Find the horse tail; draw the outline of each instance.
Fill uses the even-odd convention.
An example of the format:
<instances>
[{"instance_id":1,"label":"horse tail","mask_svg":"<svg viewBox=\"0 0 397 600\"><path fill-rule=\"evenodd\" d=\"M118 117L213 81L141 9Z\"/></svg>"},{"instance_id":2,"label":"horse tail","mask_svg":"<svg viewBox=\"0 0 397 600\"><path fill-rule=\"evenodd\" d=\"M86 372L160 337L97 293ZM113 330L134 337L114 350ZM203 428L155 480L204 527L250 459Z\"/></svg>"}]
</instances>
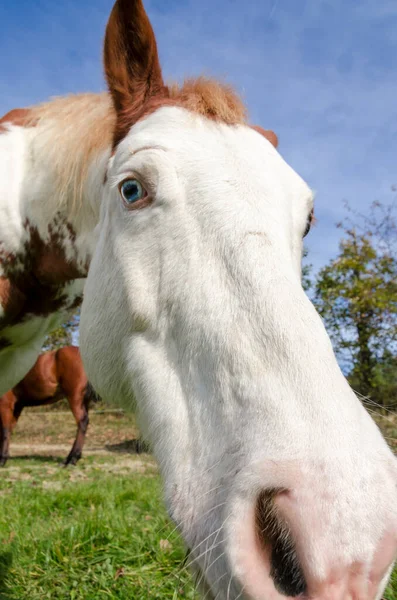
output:
<instances>
[{"instance_id":1,"label":"horse tail","mask_svg":"<svg viewBox=\"0 0 397 600\"><path fill-rule=\"evenodd\" d=\"M91 402L96 403L102 401L101 397L97 394L90 382L87 382L84 393L84 401L88 406Z\"/></svg>"}]
</instances>

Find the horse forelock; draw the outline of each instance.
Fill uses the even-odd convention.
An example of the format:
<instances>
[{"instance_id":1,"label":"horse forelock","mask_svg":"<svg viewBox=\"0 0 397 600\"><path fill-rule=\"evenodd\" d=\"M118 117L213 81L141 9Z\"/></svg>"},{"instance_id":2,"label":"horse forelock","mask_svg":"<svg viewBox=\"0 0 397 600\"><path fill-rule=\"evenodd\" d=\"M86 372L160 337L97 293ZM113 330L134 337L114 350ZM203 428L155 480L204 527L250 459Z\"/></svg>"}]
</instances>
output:
<instances>
[{"instance_id":1,"label":"horse forelock","mask_svg":"<svg viewBox=\"0 0 397 600\"><path fill-rule=\"evenodd\" d=\"M181 107L206 118L231 125L245 124L247 120L247 111L243 102L237 93L231 86L207 77L200 77L193 79L188 79L181 85L175 83L163 87L160 93L149 97L145 102L138 106L132 103L118 115L113 143L114 148L126 136L133 125L143 118L148 116L160 108L167 106L174 106Z\"/></svg>"}]
</instances>

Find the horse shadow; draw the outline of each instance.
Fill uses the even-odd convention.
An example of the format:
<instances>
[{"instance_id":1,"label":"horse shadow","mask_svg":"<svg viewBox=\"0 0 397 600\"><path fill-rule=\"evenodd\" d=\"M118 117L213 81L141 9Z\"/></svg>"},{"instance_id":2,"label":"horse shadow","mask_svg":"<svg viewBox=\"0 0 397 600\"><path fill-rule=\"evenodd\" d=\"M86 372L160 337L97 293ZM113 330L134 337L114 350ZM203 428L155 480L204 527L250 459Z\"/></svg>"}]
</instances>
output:
<instances>
[{"instance_id":1,"label":"horse shadow","mask_svg":"<svg viewBox=\"0 0 397 600\"><path fill-rule=\"evenodd\" d=\"M121 454L131 454L133 455L146 453L150 453L150 449L147 443L140 439L132 439L130 440L126 440L120 443L114 444L106 444L105 449L110 452Z\"/></svg>"},{"instance_id":2,"label":"horse shadow","mask_svg":"<svg viewBox=\"0 0 397 600\"><path fill-rule=\"evenodd\" d=\"M150 454L151 452L149 445L144 441L140 439L131 439L115 444L105 444L104 449L109 452L116 454L127 454L131 455ZM65 464L65 458L58 456L35 454L23 454L25 455L10 456L7 463L9 465L15 460L29 461L33 460L36 462L44 464L50 464L64 466Z\"/></svg>"}]
</instances>

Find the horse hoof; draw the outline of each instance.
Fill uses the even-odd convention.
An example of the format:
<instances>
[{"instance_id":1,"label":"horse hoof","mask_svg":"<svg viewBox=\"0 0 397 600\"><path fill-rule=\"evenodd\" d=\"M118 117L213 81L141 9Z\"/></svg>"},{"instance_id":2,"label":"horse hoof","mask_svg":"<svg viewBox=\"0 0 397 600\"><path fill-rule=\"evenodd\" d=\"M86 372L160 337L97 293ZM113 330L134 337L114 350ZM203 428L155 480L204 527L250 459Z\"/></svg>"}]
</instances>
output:
<instances>
[{"instance_id":1,"label":"horse hoof","mask_svg":"<svg viewBox=\"0 0 397 600\"><path fill-rule=\"evenodd\" d=\"M72 466L76 466L76 465L78 461L81 457L79 456L68 456L66 460L64 461L63 466L65 467Z\"/></svg>"},{"instance_id":2,"label":"horse hoof","mask_svg":"<svg viewBox=\"0 0 397 600\"><path fill-rule=\"evenodd\" d=\"M0 467L4 467L5 466L8 459L8 457L0 457Z\"/></svg>"}]
</instances>

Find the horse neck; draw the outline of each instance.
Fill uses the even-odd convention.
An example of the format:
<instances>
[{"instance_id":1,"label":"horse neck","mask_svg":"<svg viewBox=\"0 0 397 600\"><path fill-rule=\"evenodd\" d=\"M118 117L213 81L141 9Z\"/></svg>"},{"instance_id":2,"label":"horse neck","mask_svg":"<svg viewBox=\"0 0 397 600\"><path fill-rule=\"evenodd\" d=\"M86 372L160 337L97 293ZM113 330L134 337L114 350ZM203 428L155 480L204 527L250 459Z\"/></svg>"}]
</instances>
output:
<instances>
[{"instance_id":1,"label":"horse neck","mask_svg":"<svg viewBox=\"0 0 397 600\"><path fill-rule=\"evenodd\" d=\"M5 199L9 233L0 230L0 241L7 250L18 255L29 253L40 261L42 256L63 258L52 265L52 270L65 270L64 263L68 264L65 281L85 276L95 247L95 228L99 220L100 205L106 169L110 154L114 117L108 94L86 94L67 98L61 98L42 106L31 109L28 123L21 127L13 127L7 135L8 144L5 148L6 155L19 162L20 168L14 171L12 184L14 192Z\"/></svg>"},{"instance_id":2,"label":"horse neck","mask_svg":"<svg viewBox=\"0 0 397 600\"><path fill-rule=\"evenodd\" d=\"M103 184L111 148L109 147L91 156L89 162L84 169L84 177L79 177L77 181L71 176L65 188L60 191L56 173L56 165L42 162L34 172L28 166L24 179L30 178L29 173L35 172L35 181L30 185L22 185L20 201L20 219L24 237L28 236L33 246L46 246L50 253L62 254L68 262L74 264L80 277L85 276L95 247L95 228L99 220L100 206ZM75 162L77 175L81 174L78 163ZM66 277L71 280L76 277Z\"/></svg>"}]
</instances>

